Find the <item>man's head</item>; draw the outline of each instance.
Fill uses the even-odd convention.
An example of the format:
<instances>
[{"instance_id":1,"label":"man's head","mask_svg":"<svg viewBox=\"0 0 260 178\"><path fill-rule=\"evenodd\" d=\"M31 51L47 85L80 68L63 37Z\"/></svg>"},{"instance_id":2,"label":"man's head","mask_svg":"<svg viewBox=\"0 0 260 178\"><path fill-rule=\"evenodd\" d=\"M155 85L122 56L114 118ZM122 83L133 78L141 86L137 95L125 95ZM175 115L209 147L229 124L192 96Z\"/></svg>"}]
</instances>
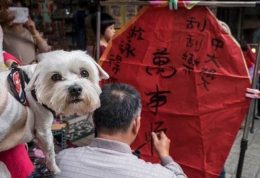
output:
<instances>
[{"instance_id":1,"label":"man's head","mask_svg":"<svg viewBox=\"0 0 260 178\"><path fill-rule=\"evenodd\" d=\"M102 92L100 96L101 107L95 110L93 118L94 118L94 123L97 130L98 134L106 134L111 135L118 134L130 134L135 137L139 130L140 124L141 102L140 96L136 89L129 85L125 84L114 83L112 84L107 84L103 87Z\"/></svg>"}]
</instances>

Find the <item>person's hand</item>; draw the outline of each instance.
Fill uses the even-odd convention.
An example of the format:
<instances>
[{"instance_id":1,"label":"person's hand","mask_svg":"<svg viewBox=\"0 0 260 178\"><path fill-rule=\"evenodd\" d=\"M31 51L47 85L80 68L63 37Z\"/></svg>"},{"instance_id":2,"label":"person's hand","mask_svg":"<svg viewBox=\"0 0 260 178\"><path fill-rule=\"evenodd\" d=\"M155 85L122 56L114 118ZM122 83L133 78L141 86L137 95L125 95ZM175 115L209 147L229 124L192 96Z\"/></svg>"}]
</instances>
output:
<instances>
[{"instance_id":1,"label":"person's hand","mask_svg":"<svg viewBox=\"0 0 260 178\"><path fill-rule=\"evenodd\" d=\"M29 18L28 20L24 25L31 33L33 35L38 35L39 33L36 28L34 21Z\"/></svg>"},{"instance_id":2,"label":"person's hand","mask_svg":"<svg viewBox=\"0 0 260 178\"><path fill-rule=\"evenodd\" d=\"M248 88L247 87L245 96L249 98L256 99L260 99L260 91L257 89Z\"/></svg>"},{"instance_id":3,"label":"person's hand","mask_svg":"<svg viewBox=\"0 0 260 178\"><path fill-rule=\"evenodd\" d=\"M158 155L160 158L161 160L164 157L169 156L170 143L170 139L166 136L164 132L157 133L153 132L152 131L152 136L153 144L155 148L156 152L157 150Z\"/></svg>"}]
</instances>

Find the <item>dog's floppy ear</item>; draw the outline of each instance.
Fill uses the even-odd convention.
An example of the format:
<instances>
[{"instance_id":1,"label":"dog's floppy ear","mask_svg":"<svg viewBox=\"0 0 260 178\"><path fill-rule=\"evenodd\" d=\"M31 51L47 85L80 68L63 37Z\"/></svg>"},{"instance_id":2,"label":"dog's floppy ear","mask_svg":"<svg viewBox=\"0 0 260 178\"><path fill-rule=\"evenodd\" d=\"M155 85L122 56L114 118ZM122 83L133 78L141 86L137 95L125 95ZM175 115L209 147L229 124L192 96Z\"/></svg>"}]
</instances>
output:
<instances>
[{"instance_id":1,"label":"dog's floppy ear","mask_svg":"<svg viewBox=\"0 0 260 178\"><path fill-rule=\"evenodd\" d=\"M73 54L78 54L78 55L86 57L86 60L90 60L94 63L98 70L99 74L99 80L106 79L110 78L109 77L109 75L103 70L99 64L97 64L95 60L88 54L87 53L86 51L76 50L77 51L73 51L72 50Z\"/></svg>"},{"instance_id":2,"label":"dog's floppy ear","mask_svg":"<svg viewBox=\"0 0 260 178\"><path fill-rule=\"evenodd\" d=\"M99 64L97 64L93 59L93 61L97 68L99 72L99 76L100 80L104 79L108 79L109 77L108 73L103 70Z\"/></svg>"},{"instance_id":3,"label":"dog's floppy ear","mask_svg":"<svg viewBox=\"0 0 260 178\"><path fill-rule=\"evenodd\" d=\"M98 70L99 74L99 78L100 80L104 79L108 79L109 77L108 73L104 71L98 63L96 63L96 61L91 57L87 54L92 62L94 63Z\"/></svg>"}]
</instances>

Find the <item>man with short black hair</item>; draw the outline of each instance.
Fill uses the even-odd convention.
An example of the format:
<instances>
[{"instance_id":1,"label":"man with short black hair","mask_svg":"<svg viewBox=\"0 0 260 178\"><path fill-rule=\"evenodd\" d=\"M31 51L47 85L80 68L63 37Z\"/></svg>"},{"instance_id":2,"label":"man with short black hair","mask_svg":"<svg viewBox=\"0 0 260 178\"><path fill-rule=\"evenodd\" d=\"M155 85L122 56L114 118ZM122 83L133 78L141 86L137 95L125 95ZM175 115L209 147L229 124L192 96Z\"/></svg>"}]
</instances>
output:
<instances>
[{"instance_id":1,"label":"man with short black hair","mask_svg":"<svg viewBox=\"0 0 260 178\"><path fill-rule=\"evenodd\" d=\"M101 107L94 112L94 122L97 132L97 138L93 139L89 146L63 150L57 157L57 161L61 171L61 173L55 177L76 177L115 178L184 178L188 177L183 172L181 168L169 155L170 141L164 133L152 133L152 137L155 148L161 161L161 164L152 164L139 159L134 155L132 153L130 146L137 136L141 123L141 101L139 93L132 87L126 84L120 84L117 83L105 85L100 96Z\"/></svg>"}]
</instances>

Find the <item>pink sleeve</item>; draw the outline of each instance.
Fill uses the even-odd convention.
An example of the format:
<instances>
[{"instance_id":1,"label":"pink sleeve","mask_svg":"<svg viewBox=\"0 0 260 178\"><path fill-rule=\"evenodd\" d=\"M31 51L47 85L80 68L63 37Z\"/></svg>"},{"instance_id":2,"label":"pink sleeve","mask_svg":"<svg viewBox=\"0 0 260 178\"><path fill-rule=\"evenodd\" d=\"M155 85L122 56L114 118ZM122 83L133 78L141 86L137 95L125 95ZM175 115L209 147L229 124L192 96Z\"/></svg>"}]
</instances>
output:
<instances>
[{"instance_id":1,"label":"pink sleeve","mask_svg":"<svg viewBox=\"0 0 260 178\"><path fill-rule=\"evenodd\" d=\"M15 62L19 65L21 65L21 61L20 60L16 58L12 55L11 54L4 51L3 52L4 62L6 62L10 60L16 61Z\"/></svg>"},{"instance_id":2,"label":"pink sleeve","mask_svg":"<svg viewBox=\"0 0 260 178\"><path fill-rule=\"evenodd\" d=\"M4 162L13 178L29 177L32 173L34 169L34 166L31 160L30 159L27 151L24 144L19 144L21 145L15 146L15 147L5 151L1 152L0 153L0 161Z\"/></svg>"}]
</instances>

